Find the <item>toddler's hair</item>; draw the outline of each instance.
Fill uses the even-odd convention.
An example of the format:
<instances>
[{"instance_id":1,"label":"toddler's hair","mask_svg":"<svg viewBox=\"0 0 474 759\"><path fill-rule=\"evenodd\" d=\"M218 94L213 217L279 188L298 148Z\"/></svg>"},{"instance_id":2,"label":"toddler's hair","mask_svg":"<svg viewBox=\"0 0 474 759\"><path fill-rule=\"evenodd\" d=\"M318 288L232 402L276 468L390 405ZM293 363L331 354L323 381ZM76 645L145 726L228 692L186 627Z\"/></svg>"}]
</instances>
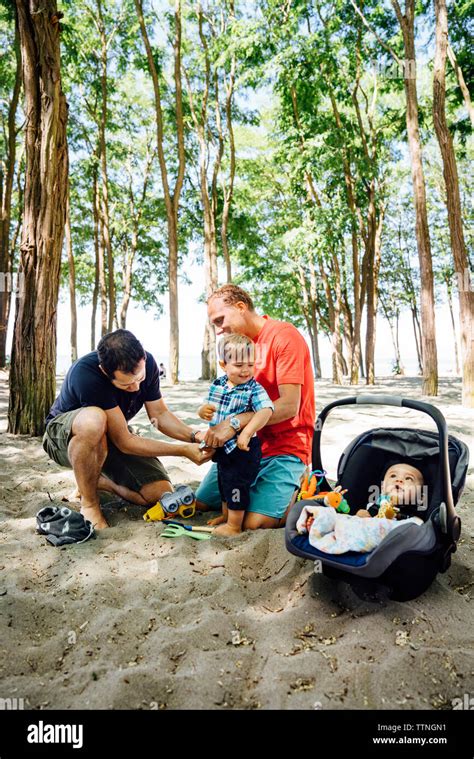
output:
<instances>
[{"instance_id":1,"label":"toddler's hair","mask_svg":"<svg viewBox=\"0 0 474 759\"><path fill-rule=\"evenodd\" d=\"M227 364L232 360L238 362L242 362L253 361L255 356L255 346L252 340L248 336L233 333L224 335L219 342L218 347L218 355L220 360Z\"/></svg>"}]
</instances>

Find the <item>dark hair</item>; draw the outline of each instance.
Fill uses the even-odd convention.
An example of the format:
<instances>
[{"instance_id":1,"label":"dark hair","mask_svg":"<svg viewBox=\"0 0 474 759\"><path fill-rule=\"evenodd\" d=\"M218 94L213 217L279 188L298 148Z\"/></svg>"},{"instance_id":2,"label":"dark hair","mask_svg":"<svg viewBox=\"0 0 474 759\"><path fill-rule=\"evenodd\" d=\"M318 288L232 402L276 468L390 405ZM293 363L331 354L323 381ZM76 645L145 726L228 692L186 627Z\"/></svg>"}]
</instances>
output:
<instances>
[{"instance_id":1,"label":"dark hair","mask_svg":"<svg viewBox=\"0 0 474 759\"><path fill-rule=\"evenodd\" d=\"M127 330L119 329L103 336L99 342L97 349L100 364L107 375L110 379L114 379L114 374L117 369L125 373L132 373L142 359L146 358L145 352L141 344L132 333Z\"/></svg>"},{"instance_id":2,"label":"dark hair","mask_svg":"<svg viewBox=\"0 0 474 759\"><path fill-rule=\"evenodd\" d=\"M222 286L211 294L206 302L208 303L215 298L223 298L225 305L234 305L239 302L242 302L247 305L249 311L254 311L254 305L249 293L239 286L232 284L227 284Z\"/></svg>"}]
</instances>

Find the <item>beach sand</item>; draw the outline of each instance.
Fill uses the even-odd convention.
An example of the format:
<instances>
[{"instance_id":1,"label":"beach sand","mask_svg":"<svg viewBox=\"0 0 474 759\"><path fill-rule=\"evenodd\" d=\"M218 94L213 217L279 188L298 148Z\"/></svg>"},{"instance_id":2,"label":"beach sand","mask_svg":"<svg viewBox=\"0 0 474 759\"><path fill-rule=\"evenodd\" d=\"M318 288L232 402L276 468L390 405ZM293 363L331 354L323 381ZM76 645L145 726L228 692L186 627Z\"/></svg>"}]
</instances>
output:
<instances>
[{"instance_id":1,"label":"beach sand","mask_svg":"<svg viewBox=\"0 0 474 759\"><path fill-rule=\"evenodd\" d=\"M25 708L42 709L344 709L451 709L453 699L474 693L473 617L474 461L458 510L464 530L450 570L437 578L425 595L408 603L369 604L357 601L342 587L312 574L313 563L297 559L285 550L283 530L249 531L236 540L215 538L200 542L187 538L161 539L162 524L143 522L143 509L115 501L104 508L111 527L84 544L55 548L35 532L35 513L52 501L57 504L73 489L73 475L47 459L39 439L6 435L7 381L3 374L0 387L2 463L0 509L1 697L23 699ZM372 406L344 408L330 415L323 436L323 463L331 476L345 445L364 429L380 426L433 426L427 417L402 409ZM474 414L460 406L460 381L442 378L440 397L435 401L446 416L450 432L472 446ZM196 412L207 384L198 382L163 388L168 406L187 422L198 424ZM200 468L183 459L164 459L174 484L198 484L209 465ZM415 378L381 380L373 390L420 398L420 381ZM317 410L330 401L365 389L333 386L327 381L316 382ZM148 434L150 428L143 413L134 422ZM194 520L204 525L205 514Z\"/></svg>"}]
</instances>

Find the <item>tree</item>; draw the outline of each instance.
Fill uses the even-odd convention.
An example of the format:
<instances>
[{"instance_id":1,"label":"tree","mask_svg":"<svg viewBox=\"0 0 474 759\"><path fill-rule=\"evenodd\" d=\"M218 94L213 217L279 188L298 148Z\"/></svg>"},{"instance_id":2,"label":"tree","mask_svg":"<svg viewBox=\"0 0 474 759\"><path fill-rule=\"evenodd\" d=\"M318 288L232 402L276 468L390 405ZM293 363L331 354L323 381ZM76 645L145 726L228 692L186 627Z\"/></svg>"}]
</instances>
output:
<instances>
[{"instance_id":1,"label":"tree","mask_svg":"<svg viewBox=\"0 0 474 759\"><path fill-rule=\"evenodd\" d=\"M442 157L445 184L451 247L458 284L462 361L462 399L465 406L474 407L474 296L463 230L461 203L457 166L452 137L447 124L445 103L446 99L446 65L448 41L448 20L445 0L435 0L436 32L436 49L434 65L433 92L433 119Z\"/></svg>"},{"instance_id":2,"label":"tree","mask_svg":"<svg viewBox=\"0 0 474 759\"><path fill-rule=\"evenodd\" d=\"M179 343L178 280L178 219L180 199L185 173L184 126L183 115L181 48L181 0L175 0L174 11L174 34L173 47L174 65L173 69L176 149L178 163L173 189L170 185L170 169L167 163L165 152L165 122L163 110L161 77L162 73L159 57L152 46L144 17L142 0L134 0L142 37L145 46L148 65L153 84L155 103L157 140L157 149L166 209L168 236L169 265L168 274L169 296L170 340L169 358L170 366L170 379L173 384L178 383Z\"/></svg>"},{"instance_id":3,"label":"tree","mask_svg":"<svg viewBox=\"0 0 474 759\"><path fill-rule=\"evenodd\" d=\"M416 219L416 235L421 278L421 305L423 372L423 393L427 395L437 395L438 391L437 349L436 342L433 270L427 211L425 180L424 176L419 121L419 115L416 74L415 27L415 0L405 0L404 13L397 0L390 0L402 34L404 54L403 60L377 33L355 1L351 0L352 5L365 24L375 35L385 50L389 52L403 73L406 102L406 123L411 164L414 203Z\"/></svg>"},{"instance_id":4,"label":"tree","mask_svg":"<svg viewBox=\"0 0 474 759\"><path fill-rule=\"evenodd\" d=\"M236 42L233 38L234 6L232 0L228 3L222 0L217 6L211 3L205 7L198 1L189 17L189 27L197 19L197 34L188 33L186 41L187 55L184 69L188 99L188 106L198 148L197 169L201 204L206 298L218 287L219 224L220 217L220 241L226 268L227 282L232 280L231 261L228 239L228 229L235 175L235 144L233 126L233 102L236 68ZM206 320L203 344L201 378L206 379L215 379L217 368L214 330ZM229 178L225 176L223 164L228 152ZM228 44L233 44L230 55L225 51Z\"/></svg>"},{"instance_id":5,"label":"tree","mask_svg":"<svg viewBox=\"0 0 474 759\"><path fill-rule=\"evenodd\" d=\"M0 285L0 367L4 367L6 363L6 341L12 290L12 267L13 250L10 245L12 198L15 172L17 132L16 118L21 86L21 64L19 43L18 26L15 9L13 11L15 18L14 25L13 56L5 56L2 60L0 69L2 85L10 88L10 92L5 92L5 97L0 108L0 114L2 125L1 133L0 196L1 201L0 216L0 273L3 279ZM12 12L7 12L5 19L2 20L9 32L12 19ZM6 50L11 42L10 35L4 35L2 26L2 36ZM6 100L6 108L2 105Z\"/></svg>"},{"instance_id":6,"label":"tree","mask_svg":"<svg viewBox=\"0 0 474 759\"><path fill-rule=\"evenodd\" d=\"M61 253L65 227L68 171L68 161L66 131L67 125L67 105L61 86L60 55L60 17L55 0L31 0L27 3L16 0L21 50L26 120L26 172L23 225L20 252L20 272L24 278L24 295L17 300L12 356L8 418L8 430L15 434L40 435L44 429L44 421L55 396L56 334L56 314L59 284Z\"/></svg>"}]
</instances>

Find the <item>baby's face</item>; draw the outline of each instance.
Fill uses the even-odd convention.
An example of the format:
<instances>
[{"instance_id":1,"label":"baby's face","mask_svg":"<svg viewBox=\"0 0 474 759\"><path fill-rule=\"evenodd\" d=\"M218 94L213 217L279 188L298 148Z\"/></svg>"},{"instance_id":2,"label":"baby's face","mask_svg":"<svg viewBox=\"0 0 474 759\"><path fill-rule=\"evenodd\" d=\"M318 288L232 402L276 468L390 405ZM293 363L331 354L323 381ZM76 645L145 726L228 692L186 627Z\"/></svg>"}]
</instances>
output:
<instances>
[{"instance_id":1,"label":"baby's face","mask_svg":"<svg viewBox=\"0 0 474 759\"><path fill-rule=\"evenodd\" d=\"M226 362L220 362L221 366L226 373L230 381L235 385L243 384L249 381L254 375L254 358L253 351L234 351Z\"/></svg>"},{"instance_id":2,"label":"baby's face","mask_svg":"<svg viewBox=\"0 0 474 759\"><path fill-rule=\"evenodd\" d=\"M423 478L421 472L414 467L407 464L398 464L389 468L385 475L382 485L382 492L386 495L392 496L395 502L400 505L414 505L421 496L421 488L423 484Z\"/></svg>"}]
</instances>

